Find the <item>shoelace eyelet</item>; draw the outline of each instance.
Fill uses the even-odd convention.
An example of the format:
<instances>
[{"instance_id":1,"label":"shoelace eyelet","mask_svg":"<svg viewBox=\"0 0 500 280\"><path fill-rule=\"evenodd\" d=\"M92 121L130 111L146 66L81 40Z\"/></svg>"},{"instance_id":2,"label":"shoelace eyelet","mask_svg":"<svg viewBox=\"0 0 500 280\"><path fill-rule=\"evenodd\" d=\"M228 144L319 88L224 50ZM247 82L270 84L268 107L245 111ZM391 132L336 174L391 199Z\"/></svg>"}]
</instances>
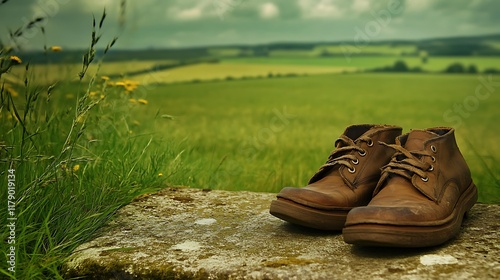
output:
<instances>
[{"instance_id":1,"label":"shoelace eyelet","mask_svg":"<svg viewBox=\"0 0 500 280\"><path fill-rule=\"evenodd\" d=\"M436 153L437 152L437 148L433 145L430 146L432 152Z\"/></svg>"},{"instance_id":2,"label":"shoelace eyelet","mask_svg":"<svg viewBox=\"0 0 500 280\"><path fill-rule=\"evenodd\" d=\"M358 151L358 154L363 157L368 153L364 150L361 151Z\"/></svg>"},{"instance_id":3,"label":"shoelace eyelet","mask_svg":"<svg viewBox=\"0 0 500 280\"><path fill-rule=\"evenodd\" d=\"M426 182L430 179L427 177L423 178L420 179L424 182Z\"/></svg>"},{"instance_id":4,"label":"shoelace eyelet","mask_svg":"<svg viewBox=\"0 0 500 280\"><path fill-rule=\"evenodd\" d=\"M356 170L353 166L352 170L351 168L348 168L348 170L350 173L354 173Z\"/></svg>"},{"instance_id":5,"label":"shoelace eyelet","mask_svg":"<svg viewBox=\"0 0 500 280\"><path fill-rule=\"evenodd\" d=\"M431 158L432 162L436 162L436 158L433 156L431 156Z\"/></svg>"},{"instance_id":6,"label":"shoelace eyelet","mask_svg":"<svg viewBox=\"0 0 500 280\"><path fill-rule=\"evenodd\" d=\"M433 165L431 165L428 170L429 171L433 171L434 169Z\"/></svg>"},{"instance_id":7,"label":"shoelace eyelet","mask_svg":"<svg viewBox=\"0 0 500 280\"><path fill-rule=\"evenodd\" d=\"M367 144L369 147L372 147L374 144L373 140L371 139L370 139Z\"/></svg>"},{"instance_id":8,"label":"shoelace eyelet","mask_svg":"<svg viewBox=\"0 0 500 280\"><path fill-rule=\"evenodd\" d=\"M352 163L356 165L359 164L359 160L357 159L353 160L351 160Z\"/></svg>"}]
</instances>

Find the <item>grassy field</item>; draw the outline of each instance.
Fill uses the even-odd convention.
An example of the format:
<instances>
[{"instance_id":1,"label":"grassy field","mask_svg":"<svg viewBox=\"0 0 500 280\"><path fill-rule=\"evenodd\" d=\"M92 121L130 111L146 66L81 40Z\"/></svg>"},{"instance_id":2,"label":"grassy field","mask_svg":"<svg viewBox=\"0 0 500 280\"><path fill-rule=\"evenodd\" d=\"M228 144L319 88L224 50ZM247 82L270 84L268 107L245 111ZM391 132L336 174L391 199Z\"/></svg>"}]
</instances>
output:
<instances>
[{"instance_id":1,"label":"grassy field","mask_svg":"<svg viewBox=\"0 0 500 280\"><path fill-rule=\"evenodd\" d=\"M404 60L410 68L419 67L427 71L436 72L442 71L452 63L459 62L467 67L473 64L481 71L490 68L500 68L500 58L492 57L431 57L424 65L419 57L375 56L352 56L348 61L344 56L332 57L298 57L262 57L240 58L223 58L220 63L201 63L170 69L154 71L145 71L141 74L135 75L126 75L129 72L150 69L155 65L170 63L172 61L138 61L105 63L99 71L103 75L123 74L129 78L138 81L143 84L158 83L170 83L247 78L263 78L272 75L310 75L362 71L374 68L393 65L396 60ZM52 82L59 78L76 79L76 74L79 70L76 64L69 65L51 65L47 68L43 65L35 65L34 77ZM98 69L94 66L89 71L93 74ZM56 73L65 73L63 77ZM223 50L228 52L232 50Z\"/></svg>"},{"instance_id":2,"label":"grassy field","mask_svg":"<svg viewBox=\"0 0 500 280\"><path fill-rule=\"evenodd\" d=\"M479 101L476 109L458 123L453 111L455 104L461 104L473 95L480 82L477 75L383 74L338 74L303 77L191 84L159 85L146 93L154 113L174 115L175 120L166 122L151 122L157 135L181 143L183 173L174 174L168 181L175 184L204 188L277 192L284 186L302 186L324 161L333 147L332 143L343 131L347 125L359 123L384 123L401 125L407 131L412 128L424 128L436 126L458 126L456 133L460 147L470 166L480 190L480 200L484 202L500 202L500 187L496 178L498 171L497 163L500 150L496 123L500 118L500 114L497 109L500 104L500 97L497 90L486 100ZM143 116L137 116L140 122L147 123ZM493 82L500 78L494 77Z\"/></svg>"},{"instance_id":3,"label":"grassy field","mask_svg":"<svg viewBox=\"0 0 500 280\"><path fill-rule=\"evenodd\" d=\"M169 69L150 71L154 66L173 63L173 60L157 60L108 62L101 65L99 70L96 65L91 65L89 69L89 76L99 71L100 75L122 75L145 84L152 83L168 83L245 78L259 78L266 77L270 74L275 75L309 75L361 71L392 65L398 60L404 60L410 68L419 67L426 71L435 72L440 72L453 63L459 62L466 66L475 65L480 72L490 68L500 69L500 57L429 57L427 63L422 63L421 58L412 56L404 57L393 55L362 56L352 55L347 58L342 55L331 57L305 56L300 55L292 56L293 51L287 51L285 56L273 55L269 57L224 57L226 53L233 55L236 49L216 49L211 52L222 58L219 63L200 63ZM59 81L76 81L78 78L77 74L81 69L81 64L75 63L65 63L63 64L44 64L32 65L31 77L41 83L53 83ZM5 78L17 84L22 84L22 78L24 74L24 68L15 68L12 72L5 74ZM127 73L142 71L145 73L133 75ZM372 49L380 49L381 47L373 46Z\"/></svg>"},{"instance_id":4,"label":"grassy field","mask_svg":"<svg viewBox=\"0 0 500 280\"><path fill-rule=\"evenodd\" d=\"M357 69L350 67L344 67L313 65L291 65L261 64L224 63L211 64L203 63L181 67L169 70L156 71L148 73L132 76L129 78L139 81L143 83L148 82L158 82L165 83L195 81L233 79L242 78L262 78L270 75L308 75L330 73L339 73L343 71L353 71Z\"/></svg>"},{"instance_id":5,"label":"grassy field","mask_svg":"<svg viewBox=\"0 0 500 280\"><path fill-rule=\"evenodd\" d=\"M299 65L318 66L341 67L348 67L360 69L369 69L384 66L393 65L395 61L402 60L406 62L409 67L420 67L425 70L434 72L438 71L442 71L451 64L457 62L461 63L466 67L473 64L481 71L488 68L500 68L500 57L454 57L450 56L442 57L429 57L427 63L422 63L421 58L417 57L389 56L363 56L351 55L348 60L343 54L335 57L287 57L239 58L225 59L225 63L259 64L266 65L270 64L275 65Z\"/></svg>"},{"instance_id":6,"label":"grassy field","mask_svg":"<svg viewBox=\"0 0 500 280\"><path fill-rule=\"evenodd\" d=\"M417 51L417 46L412 44L402 45L401 44L395 45L389 45L385 44L381 45L365 45L360 48L357 48L353 45L346 44L344 45L320 45L307 49L278 49L269 51L269 56L274 57L317 57L327 53L329 54L342 55L346 52L363 51L361 52L383 55L400 55L406 53L413 53ZM221 57L232 57L240 55L253 55L252 51L239 48L234 48L221 47L217 48L209 49L209 53Z\"/></svg>"},{"instance_id":7,"label":"grassy field","mask_svg":"<svg viewBox=\"0 0 500 280\"><path fill-rule=\"evenodd\" d=\"M81 63L50 63L46 64L39 64L31 65L30 75L30 79L34 80L38 83L45 84L63 81L74 81L78 80L78 74L82 67ZM132 60L128 61L108 62L100 65L94 64L90 65L87 75L84 80L88 82L88 78L98 72L102 75L119 75L134 71L138 71L150 69L156 65L162 65L172 63L172 60L146 60L142 61ZM22 85L22 77L24 77L25 69L22 67L14 67L10 73L4 74L5 78Z\"/></svg>"}]
</instances>

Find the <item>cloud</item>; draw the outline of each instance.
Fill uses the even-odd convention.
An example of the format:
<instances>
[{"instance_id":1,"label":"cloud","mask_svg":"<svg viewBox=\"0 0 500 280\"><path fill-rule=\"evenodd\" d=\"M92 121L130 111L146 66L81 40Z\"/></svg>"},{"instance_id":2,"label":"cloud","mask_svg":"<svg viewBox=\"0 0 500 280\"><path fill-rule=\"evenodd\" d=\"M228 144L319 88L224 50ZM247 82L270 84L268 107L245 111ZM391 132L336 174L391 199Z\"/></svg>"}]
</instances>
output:
<instances>
[{"instance_id":1,"label":"cloud","mask_svg":"<svg viewBox=\"0 0 500 280\"><path fill-rule=\"evenodd\" d=\"M78 5L78 6L82 7L84 11L93 12L102 12L103 7L105 7L108 9L116 7L119 7L120 3L120 0L88 0L86 1L77 1Z\"/></svg>"},{"instance_id":2,"label":"cloud","mask_svg":"<svg viewBox=\"0 0 500 280\"><path fill-rule=\"evenodd\" d=\"M368 11L370 8L370 1L368 0L355 0L352 5L352 8L355 12L359 13Z\"/></svg>"},{"instance_id":3,"label":"cloud","mask_svg":"<svg viewBox=\"0 0 500 280\"><path fill-rule=\"evenodd\" d=\"M202 16L203 10L200 8L202 7L194 7L192 8L178 11L178 13L176 13L176 18L182 20L193 20L200 19Z\"/></svg>"},{"instance_id":4,"label":"cloud","mask_svg":"<svg viewBox=\"0 0 500 280\"><path fill-rule=\"evenodd\" d=\"M261 5L259 11L260 17L264 19L268 19L275 18L279 16L279 10L277 6L274 4L269 2Z\"/></svg>"},{"instance_id":5,"label":"cloud","mask_svg":"<svg viewBox=\"0 0 500 280\"><path fill-rule=\"evenodd\" d=\"M342 17L342 13L338 6L337 7L333 0L298 0L299 7L301 8L303 17L306 18L338 18Z\"/></svg>"},{"instance_id":6,"label":"cloud","mask_svg":"<svg viewBox=\"0 0 500 280\"><path fill-rule=\"evenodd\" d=\"M117 10L120 5L120 0L104 0L72 1L68 1L48 0L46 1L34 1L30 6L30 10L34 17L40 16L53 17L57 16L60 13L72 13L82 15L89 14L93 14L97 16L102 14L104 8L107 10L107 17L116 17L117 13L109 12ZM151 0L145 0L146 2Z\"/></svg>"},{"instance_id":7,"label":"cloud","mask_svg":"<svg viewBox=\"0 0 500 280\"><path fill-rule=\"evenodd\" d=\"M302 18L309 19L319 19L334 20L350 18L358 18L362 15L368 14L373 9L378 10L384 1L356 0L350 1L328 0L297 0L297 3L301 10Z\"/></svg>"},{"instance_id":8,"label":"cloud","mask_svg":"<svg viewBox=\"0 0 500 280\"><path fill-rule=\"evenodd\" d=\"M213 0L200 0L198 1L173 1L174 3L167 5L168 7L166 11L166 18L169 19L184 21L194 21L206 18L216 17L217 15L215 8Z\"/></svg>"},{"instance_id":9,"label":"cloud","mask_svg":"<svg viewBox=\"0 0 500 280\"><path fill-rule=\"evenodd\" d=\"M409 12L419 12L427 10L432 4L432 0L425 0L413 1L409 0L411 1L406 1L406 3L405 10Z\"/></svg>"}]
</instances>

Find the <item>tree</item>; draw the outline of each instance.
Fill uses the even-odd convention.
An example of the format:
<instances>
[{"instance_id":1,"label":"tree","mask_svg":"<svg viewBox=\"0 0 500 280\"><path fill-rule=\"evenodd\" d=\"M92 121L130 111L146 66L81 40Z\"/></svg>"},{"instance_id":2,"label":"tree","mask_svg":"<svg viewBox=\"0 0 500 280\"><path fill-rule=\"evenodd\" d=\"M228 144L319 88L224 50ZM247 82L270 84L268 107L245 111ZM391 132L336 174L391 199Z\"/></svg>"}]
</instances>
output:
<instances>
[{"instance_id":1,"label":"tree","mask_svg":"<svg viewBox=\"0 0 500 280\"><path fill-rule=\"evenodd\" d=\"M420 51L419 55L421 59L422 64L426 64L428 61L428 54L425 50L421 50L423 51Z\"/></svg>"},{"instance_id":2,"label":"tree","mask_svg":"<svg viewBox=\"0 0 500 280\"><path fill-rule=\"evenodd\" d=\"M478 71L477 67L473 64L472 64L467 68L467 72L470 73L478 73Z\"/></svg>"},{"instance_id":3,"label":"tree","mask_svg":"<svg viewBox=\"0 0 500 280\"><path fill-rule=\"evenodd\" d=\"M454 63L448 66L445 71L447 73L464 73L465 71L465 66L464 68L463 64L456 62L458 63Z\"/></svg>"},{"instance_id":4,"label":"tree","mask_svg":"<svg viewBox=\"0 0 500 280\"><path fill-rule=\"evenodd\" d=\"M400 60L399 60L395 62L393 66L393 71L398 72L407 72L409 69L407 65L404 61Z\"/></svg>"}]
</instances>

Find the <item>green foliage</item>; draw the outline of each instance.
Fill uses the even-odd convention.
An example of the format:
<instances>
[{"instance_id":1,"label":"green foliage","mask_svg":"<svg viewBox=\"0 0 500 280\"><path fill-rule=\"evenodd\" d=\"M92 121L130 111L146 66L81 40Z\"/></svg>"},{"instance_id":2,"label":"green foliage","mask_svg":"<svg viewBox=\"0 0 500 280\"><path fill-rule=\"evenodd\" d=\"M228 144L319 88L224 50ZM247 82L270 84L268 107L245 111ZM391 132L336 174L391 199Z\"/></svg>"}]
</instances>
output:
<instances>
[{"instance_id":1,"label":"green foliage","mask_svg":"<svg viewBox=\"0 0 500 280\"><path fill-rule=\"evenodd\" d=\"M476 66L477 65L472 64L468 66L467 71L468 73L472 73L474 74L479 72Z\"/></svg>"},{"instance_id":2,"label":"green foliage","mask_svg":"<svg viewBox=\"0 0 500 280\"><path fill-rule=\"evenodd\" d=\"M404 61L399 60L397 61L396 61L393 67L393 70L396 72L407 72L409 70L408 67Z\"/></svg>"},{"instance_id":3,"label":"green foliage","mask_svg":"<svg viewBox=\"0 0 500 280\"><path fill-rule=\"evenodd\" d=\"M458 63L454 63L448 66L445 70L446 73L464 73L465 71L465 66L464 68L463 64L456 62Z\"/></svg>"},{"instance_id":4,"label":"green foliage","mask_svg":"<svg viewBox=\"0 0 500 280\"><path fill-rule=\"evenodd\" d=\"M462 63L456 62L451 64L443 71L446 73L456 73L454 74L460 73L458 74L462 73L477 74L479 71L475 64L471 64L467 67L465 67ZM488 73L486 69L484 72L484 73Z\"/></svg>"},{"instance_id":5,"label":"green foliage","mask_svg":"<svg viewBox=\"0 0 500 280\"><path fill-rule=\"evenodd\" d=\"M17 237L16 242L18 258L16 275L18 279L52 278L58 275L57 268L75 247L91 237L112 215L115 211L137 195L159 189L164 181L175 168L167 169L167 164L177 157L166 142L156 139L150 134L140 133L147 130L148 125L142 125L135 121L135 113L147 116L142 120L154 122L154 115L148 114L146 105L129 102L130 94L120 87L106 87L106 82L95 85L72 84L58 87L50 93L50 100L47 87L28 84L26 88L19 88L23 93L16 97L6 91L2 91L0 108L1 118L0 129L3 133L1 140L0 182L7 182L7 170L14 169L16 178ZM3 226L0 235L4 241L9 231ZM66 94L70 90L78 94L68 100ZM6 192L0 194L1 201L7 201ZM7 217L5 206L0 211L2 217ZM2 242L2 252L6 252L6 243Z\"/></svg>"},{"instance_id":6,"label":"green foliage","mask_svg":"<svg viewBox=\"0 0 500 280\"><path fill-rule=\"evenodd\" d=\"M369 71L378 72L423 72L423 71L421 67L415 67L411 69L407 66L406 62L402 60L397 60L392 66L388 66L376 68Z\"/></svg>"}]
</instances>

